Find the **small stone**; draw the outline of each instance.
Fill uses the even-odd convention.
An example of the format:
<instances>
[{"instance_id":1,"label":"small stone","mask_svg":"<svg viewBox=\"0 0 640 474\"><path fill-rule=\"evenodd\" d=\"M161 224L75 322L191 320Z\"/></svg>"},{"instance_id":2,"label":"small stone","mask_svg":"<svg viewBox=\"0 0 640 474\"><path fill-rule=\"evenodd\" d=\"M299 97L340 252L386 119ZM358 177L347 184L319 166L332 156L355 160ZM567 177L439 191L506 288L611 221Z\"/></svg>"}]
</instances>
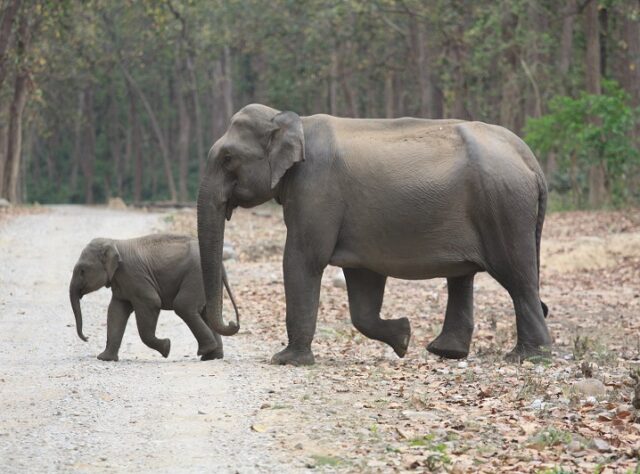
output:
<instances>
[{"instance_id":1,"label":"small stone","mask_svg":"<svg viewBox=\"0 0 640 474\"><path fill-rule=\"evenodd\" d=\"M596 449L601 452L607 452L611 451L611 447L607 441L597 438L592 439L592 443L595 448Z\"/></svg>"},{"instance_id":2,"label":"small stone","mask_svg":"<svg viewBox=\"0 0 640 474\"><path fill-rule=\"evenodd\" d=\"M198 410L198 412L196 412L200 415L204 415L208 413L202 410Z\"/></svg>"},{"instance_id":3,"label":"small stone","mask_svg":"<svg viewBox=\"0 0 640 474\"><path fill-rule=\"evenodd\" d=\"M530 409L537 410L543 410L546 405L547 404L540 399L535 399L529 406Z\"/></svg>"},{"instance_id":4,"label":"small stone","mask_svg":"<svg viewBox=\"0 0 640 474\"><path fill-rule=\"evenodd\" d=\"M574 452L579 451L582 449L582 446L580 442L576 440L572 440L567 446L567 448L570 452Z\"/></svg>"},{"instance_id":5,"label":"small stone","mask_svg":"<svg viewBox=\"0 0 640 474\"><path fill-rule=\"evenodd\" d=\"M469 367L468 366L468 362L464 361L460 361L457 366L462 369Z\"/></svg>"},{"instance_id":6,"label":"small stone","mask_svg":"<svg viewBox=\"0 0 640 474\"><path fill-rule=\"evenodd\" d=\"M598 398L604 396L606 392L606 388L604 384L599 380L592 378L589 378L577 381L573 386L573 390L579 395L585 398L592 397Z\"/></svg>"},{"instance_id":7,"label":"small stone","mask_svg":"<svg viewBox=\"0 0 640 474\"><path fill-rule=\"evenodd\" d=\"M302 450L303 449L303 445L302 443L298 443L293 447L298 450Z\"/></svg>"}]
</instances>

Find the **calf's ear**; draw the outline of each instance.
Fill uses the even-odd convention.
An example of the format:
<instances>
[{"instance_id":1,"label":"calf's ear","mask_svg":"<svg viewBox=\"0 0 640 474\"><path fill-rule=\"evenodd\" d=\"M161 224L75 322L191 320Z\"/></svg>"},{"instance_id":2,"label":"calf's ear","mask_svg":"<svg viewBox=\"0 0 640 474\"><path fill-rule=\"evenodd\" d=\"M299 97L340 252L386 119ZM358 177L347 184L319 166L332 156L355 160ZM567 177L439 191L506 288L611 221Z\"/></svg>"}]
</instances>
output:
<instances>
[{"instance_id":1,"label":"calf's ear","mask_svg":"<svg viewBox=\"0 0 640 474\"><path fill-rule=\"evenodd\" d=\"M102 253L102 261L108 276L108 286L110 286L110 283L119 265L122 261L118 250L114 243L109 243L104 246Z\"/></svg>"}]
</instances>

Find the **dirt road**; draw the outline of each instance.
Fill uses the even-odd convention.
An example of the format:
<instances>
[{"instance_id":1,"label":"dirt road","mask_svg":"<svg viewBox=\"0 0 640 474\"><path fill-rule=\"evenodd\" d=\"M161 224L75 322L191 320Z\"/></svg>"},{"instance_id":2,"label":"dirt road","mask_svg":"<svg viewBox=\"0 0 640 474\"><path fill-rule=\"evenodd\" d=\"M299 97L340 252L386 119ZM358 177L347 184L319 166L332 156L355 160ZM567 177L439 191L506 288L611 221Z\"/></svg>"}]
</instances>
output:
<instances>
[{"instance_id":1,"label":"dirt road","mask_svg":"<svg viewBox=\"0 0 640 474\"><path fill-rule=\"evenodd\" d=\"M276 370L257 358L243 337L225 339L227 358L223 361L201 362L196 359L196 342L175 314L163 312L157 334L172 339L172 352L167 360L143 345L137 333L134 318L130 319L118 363L104 363L95 358L106 342L106 310L111 291L104 289L82 299L85 327L90 342L84 344L75 334L67 287L72 267L85 244L95 236L126 238L162 229L165 225L160 214L65 206L44 213L15 217L0 227L0 460L3 472L97 471L102 472L292 472L305 465L285 464L268 433L252 431L256 415L269 393L296 375L296 369Z\"/></svg>"},{"instance_id":2,"label":"dirt road","mask_svg":"<svg viewBox=\"0 0 640 474\"><path fill-rule=\"evenodd\" d=\"M242 313L242 330L235 336L225 339L225 361L200 362L195 356L196 342L174 313L162 313L158 333L172 339L172 354L165 360L141 343L132 317L117 363L102 363L95 358L106 342L106 308L110 293L107 289L82 298L87 344L77 338L67 293L68 277L81 248L94 236L128 237L166 228L194 234L196 226L194 210L158 214L76 207L55 207L46 213L18 216L0 223L0 468L3 472L300 472L312 467L321 472L564 472L636 472L640 463L640 410L633 409L634 395L640 389L628 374L640 370L640 211L553 214L548 217L543 238L542 296L551 309L548 322L555 341L552 359L518 366L504 363L502 355L514 345L515 320L509 294L484 273L476 276L474 293L476 325L470 357L463 361L440 360L423 349L439 332L447 301L447 289L442 279L412 282L389 279L382 312L384 318L409 317L413 336L406 358L398 359L390 348L362 336L350 323L346 291L336 268L328 268L323 279L317 332L313 345L317 365L304 368L270 366L267 359L286 342L282 258L285 231L279 206L266 205L258 209L238 209L228 224L224 238L234 244L237 254L226 266Z\"/></svg>"}]
</instances>

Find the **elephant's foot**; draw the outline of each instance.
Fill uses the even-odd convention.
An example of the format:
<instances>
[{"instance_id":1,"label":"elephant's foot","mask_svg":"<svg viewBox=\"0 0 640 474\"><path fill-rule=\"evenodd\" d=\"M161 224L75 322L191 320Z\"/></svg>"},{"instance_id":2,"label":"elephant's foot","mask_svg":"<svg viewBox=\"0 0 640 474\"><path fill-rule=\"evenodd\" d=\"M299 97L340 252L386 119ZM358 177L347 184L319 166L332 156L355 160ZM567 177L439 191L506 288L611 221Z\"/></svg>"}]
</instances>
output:
<instances>
[{"instance_id":1,"label":"elephant's foot","mask_svg":"<svg viewBox=\"0 0 640 474\"><path fill-rule=\"evenodd\" d=\"M518 342L512 351L511 351L505 355L505 361L518 364L526 360L536 361L537 360L549 360L551 357L551 346L548 344L537 345Z\"/></svg>"},{"instance_id":2,"label":"elephant's foot","mask_svg":"<svg viewBox=\"0 0 640 474\"><path fill-rule=\"evenodd\" d=\"M288 347L273 356L270 362L275 365L292 365L296 366L311 365L315 363L314 355L310 349L295 350Z\"/></svg>"},{"instance_id":3,"label":"elephant's foot","mask_svg":"<svg viewBox=\"0 0 640 474\"><path fill-rule=\"evenodd\" d=\"M118 361L119 359L117 354L112 354L108 352L106 350L97 356L97 359L104 361Z\"/></svg>"},{"instance_id":4,"label":"elephant's foot","mask_svg":"<svg viewBox=\"0 0 640 474\"><path fill-rule=\"evenodd\" d=\"M217 348L211 351L204 353L201 358L202 361L221 359L225 358L224 357L223 347L219 346Z\"/></svg>"},{"instance_id":5,"label":"elephant's foot","mask_svg":"<svg viewBox=\"0 0 640 474\"><path fill-rule=\"evenodd\" d=\"M167 358L169 355L171 347L171 343L170 339L160 339L159 342L157 350L159 351L164 358Z\"/></svg>"},{"instance_id":6,"label":"elephant's foot","mask_svg":"<svg viewBox=\"0 0 640 474\"><path fill-rule=\"evenodd\" d=\"M461 359L468 356L471 338L471 335L452 333L454 332L442 332L438 337L428 344L427 349L430 352L441 357L451 359Z\"/></svg>"},{"instance_id":7,"label":"elephant's foot","mask_svg":"<svg viewBox=\"0 0 640 474\"><path fill-rule=\"evenodd\" d=\"M386 342L392 347L394 351L400 358L404 357L407 351L411 336L411 328L409 320L406 318L401 318L396 320L389 320L388 323L391 329L389 338Z\"/></svg>"}]
</instances>

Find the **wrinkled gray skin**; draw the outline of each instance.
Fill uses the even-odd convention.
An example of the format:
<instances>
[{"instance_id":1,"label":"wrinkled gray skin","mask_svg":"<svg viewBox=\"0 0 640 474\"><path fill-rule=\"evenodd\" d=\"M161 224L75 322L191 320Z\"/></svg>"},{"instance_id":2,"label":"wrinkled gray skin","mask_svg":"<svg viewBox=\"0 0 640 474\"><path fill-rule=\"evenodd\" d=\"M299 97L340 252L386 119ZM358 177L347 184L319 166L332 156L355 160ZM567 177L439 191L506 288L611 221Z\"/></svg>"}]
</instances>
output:
<instances>
[{"instance_id":1,"label":"wrinkled gray skin","mask_svg":"<svg viewBox=\"0 0 640 474\"><path fill-rule=\"evenodd\" d=\"M384 320L379 317L387 276L403 279L447 278L449 296L442 333L427 346L429 351L448 358L462 358L468 354L473 330L473 279L476 272L486 271L507 289L514 302L517 325L517 344L506 358L514 361L546 352L551 342L539 296L539 248L547 195L546 183L535 157L522 140L504 128L483 123L452 120L396 119L349 119L323 115L304 117L253 103L235 114L227 131L212 147L198 197L198 230L208 315L215 330L225 336L237 332L237 326L222 321L222 253L225 222L237 206L252 207L274 198L282 205L287 234L283 258L288 346L272 357L272 363L300 365L314 363L311 343L315 332L322 272L328 264L344 268L352 323L367 337L388 343L402 358L410 340L410 324L406 318Z\"/></svg>"},{"instance_id":2,"label":"wrinkled gray skin","mask_svg":"<svg viewBox=\"0 0 640 474\"><path fill-rule=\"evenodd\" d=\"M205 300L203 288L198 245L196 240L187 236L167 234L156 234L133 239L119 240L99 238L93 239L83 250L75 266L69 288L71 303L75 318L78 336L83 340L87 340L82 331L82 315L79 302L82 296L106 286L112 289L112 297L108 310L106 348L97 358L106 361L117 361L122 339L130 313L135 310L137 327L142 341L149 347L156 350L166 358L170 351L170 340L156 338L156 328L160 310L173 310L186 323L198 342L198 354L205 360L223 358L223 346L220 336L211 330L203 318ZM223 279L237 315L237 309L223 269Z\"/></svg>"}]
</instances>

